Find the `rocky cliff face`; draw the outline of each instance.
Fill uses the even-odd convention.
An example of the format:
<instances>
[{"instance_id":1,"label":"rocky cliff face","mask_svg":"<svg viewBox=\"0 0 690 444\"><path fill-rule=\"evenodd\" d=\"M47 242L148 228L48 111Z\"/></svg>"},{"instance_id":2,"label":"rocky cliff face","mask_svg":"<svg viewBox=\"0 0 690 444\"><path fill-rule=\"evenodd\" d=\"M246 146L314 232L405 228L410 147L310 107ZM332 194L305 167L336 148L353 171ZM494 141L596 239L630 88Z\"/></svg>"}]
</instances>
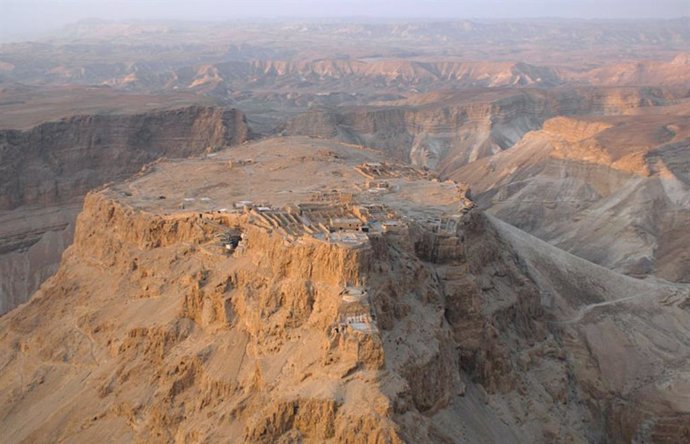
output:
<instances>
[{"instance_id":1,"label":"rocky cliff face","mask_svg":"<svg viewBox=\"0 0 690 444\"><path fill-rule=\"evenodd\" d=\"M370 166L389 176L392 186L372 207L357 165L375 158L373 151L327 142L291 139L243 146L211 158L159 164L149 174L89 195L78 220L74 243L65 253L59 270L29 302L0 319L0 425L9 441L100 441L193 442L214 441L272 442L619 442L682 439L684 419L690 411L686 401L689 347L679 339L686 335L688 288L622 276L574 257L471 209L441 223L459 201L456 184L438 181L418 170L378 163ZM345 232L360 242L336 241L312 233L320 210L330 214L345 209L339 202L294 203L315 195L322 197L324 189L352 187L351 198L372 215L382 204L402 223L395 229L363 233ZM285 210L222 211L204 204L247 197L294 204ZM231 232L241 240L229 254L217 236ZM311 208L309 230L296 223L297 208ZM626 355L619 344L638 345L639 352ZM622 357L630 371L616 371ZM662 326L678 325L666 336ZM668 322L656 325L650 313ZM281 192L289 180L293 193ZM623 327L607 319L610 312ZM179 209L178 197L190 208ZM167 199L156 199L166 189Z\"/></svg>"},{"instance_id":2,"label":"rocky cliff face","mask_svg":"<svg viewBox=\"0 0 690 444\"><path fill-rule=\"evenodd\" d=\"M124 178L139 171L142 166L161 157L184 157L200 154L247 140L250 134L243 115L240 111L200 107L192 107L177 110L156 112L137 115L105 116L98 115L78 116L56 122L45 123L27 131L0 130L0 253L0 268L3 272L0 284L0 314L22 302L54 271L64 248L70 241L73 224L82 198L86 192L107 182Z\"/></svg>"},{"instance_id":3,"label":"rocky cliff face","mask_svg":"<svg viewBox=\"0 0 690 444\"><path fill-rule=\"evenodd\" d=\"M384 236L363 249L351 249L314 241L288 246L282 236L253 225L244 217L183 215L163 217L134 210L103 195L90 195L78 222L74 244L65 254L61 268L26 306L5 316L0 328L5 370L0 380L4 389L3 427L9 440L58 440L68 436L81 441L106 438L154 442L220 440L241 440L251 442L439 442L492 437L519 440L522 430L458 423L449 431L442 425L446 417L483 397L513 392L522 384L535 385L516 373L517 348L508 344L547 344L550 339L534 286L527 281L479 214L468 218L468 247L431 248L426 243L434 239L414 230L410 237ZM374 334L337 326L343 288L348 285L367 287L376 324ZM243 250L230 258L213 249L219 224L236 227L245 234ZM540 365L562 366L558 359L535 352ZM557 415L543 410L559 429ZM491 301L486 293L501 294L501 301ZM542 434L541 425L523 432ZM11 368L23 374L20 381ZM54 391L50 400L44 390Z\"/></svg>"},{"instance_id":4,"label":"rocky cliff face","mask_svg":"<svg viewBox=\"0 0 690 444\"><path fill-rule=\"evenodd\" d=\"M465 164L500 152L514 145L527 132L541 128L546 119L560 115L607 114L624 114L643 106L663 104L670 100L670 95L663 90L651 88L632 89L584 89L528 90L508 92L485 91L441 94L437 93L393 103L386 108L364 107L346 111L312 111L292 119L285 127L285 133L334 138L381 149L394 158L435 169L444 174L449 174Z\"/></svg>"}]
</instances>

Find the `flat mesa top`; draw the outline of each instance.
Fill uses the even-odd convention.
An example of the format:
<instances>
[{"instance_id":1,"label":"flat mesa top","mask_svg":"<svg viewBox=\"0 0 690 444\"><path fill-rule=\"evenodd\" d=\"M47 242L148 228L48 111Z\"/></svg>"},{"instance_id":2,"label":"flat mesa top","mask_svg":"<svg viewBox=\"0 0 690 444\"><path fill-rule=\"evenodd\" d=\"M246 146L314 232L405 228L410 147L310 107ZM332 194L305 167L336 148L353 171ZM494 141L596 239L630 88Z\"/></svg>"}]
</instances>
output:
<instances>
[{"instance_id":1,"label":"flat mesa top","mask_svg":"<svg viewBox=\"0 0 690 444\"><path fill-rule=\"evenodd\" d=\"M319 199L329 200L335 194L348 196L360 203L380 204L408 216L428 217L457 213L460 187L452 182L440 182L424 170L385 162L380 152L358 146L331 141L301 137L269 139L232 148L200 158L166 161L154 164L141 174L127 181L111 186L106 192L119 201L137 209L160 214L172 214L182 211L212 212L217 211L232 211L250 203L256 207L277 208L304 203L318 203ZM359 165L379 163L389 167L383 171L390 186L382 192L369 193L372 180L360 171Z\"/></svg>"}]
</instances>

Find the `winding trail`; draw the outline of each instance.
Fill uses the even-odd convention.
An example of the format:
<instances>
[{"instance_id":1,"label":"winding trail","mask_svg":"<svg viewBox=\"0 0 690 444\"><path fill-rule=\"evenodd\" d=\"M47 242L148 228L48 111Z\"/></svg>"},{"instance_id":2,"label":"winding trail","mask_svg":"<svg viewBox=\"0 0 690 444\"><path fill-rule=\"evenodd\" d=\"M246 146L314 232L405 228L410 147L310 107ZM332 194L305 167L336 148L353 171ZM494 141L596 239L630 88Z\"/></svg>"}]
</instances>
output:
<instances>
[{"instance_id":1,"label":"winding trail","mask_svg":"<svg viewBox=\"0 0 690 444\"><path fill-rule=\"evenodd\" d=\"M588 305L580 308L576 316L569 320L562 321L558 321L558 323L565 324L575 323L580 321L590 312L595 309L602 307L608 306L625 302L641 298L646 295L637 295L635 296L630 296L610 301L607 301Z\"/></svg>"}]
</instances>

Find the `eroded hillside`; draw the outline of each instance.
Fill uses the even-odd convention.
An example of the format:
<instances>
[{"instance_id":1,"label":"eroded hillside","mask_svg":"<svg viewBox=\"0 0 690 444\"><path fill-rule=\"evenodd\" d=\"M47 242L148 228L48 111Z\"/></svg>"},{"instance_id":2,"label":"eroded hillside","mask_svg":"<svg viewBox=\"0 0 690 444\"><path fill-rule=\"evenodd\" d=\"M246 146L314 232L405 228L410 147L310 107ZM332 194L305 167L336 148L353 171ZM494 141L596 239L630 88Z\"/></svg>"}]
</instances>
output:
<instances>
[{"instance_id":1,"label":"eroded hillside","mask_svg":"<svg viewBox=\"0 0 690 444\"><path fill-rule=\"evenodd\" d=\"M675 105L641 109L627 116L556 118L546 121L542 130L527 134L513 147L492 157L479 160L456 171L451 177L468 181L479 203L501 219L591 261L634 275L655 274L675 281L687 281L690 272L687 253L690 239L687 227L690 222L690 183L687 177L690 141L688 109L687 102Z\"/></svg>"},{"instance_id":2,"label":"eroded hillside","mask_svg":"<svg viewBox=\"0 0 690 444\"><path fill-rule=\"evenodd\" d=\"M360 144L384 150L386 154L401 161L432 168L445 175L451 174L464 165L481 158L497 154L511 147L530 131L540 129L546 120L557 116L590 115L626 115L641 107L657 106L675 102L673 93L660 88L558 88L554 89L480 89L457 91L442 91L411 96L407 99L351 109L344 107L340 110L315 110L293 118L285 125L284 132L288 134L340 139L347 142Z\"/></svg>"}]
</instances>

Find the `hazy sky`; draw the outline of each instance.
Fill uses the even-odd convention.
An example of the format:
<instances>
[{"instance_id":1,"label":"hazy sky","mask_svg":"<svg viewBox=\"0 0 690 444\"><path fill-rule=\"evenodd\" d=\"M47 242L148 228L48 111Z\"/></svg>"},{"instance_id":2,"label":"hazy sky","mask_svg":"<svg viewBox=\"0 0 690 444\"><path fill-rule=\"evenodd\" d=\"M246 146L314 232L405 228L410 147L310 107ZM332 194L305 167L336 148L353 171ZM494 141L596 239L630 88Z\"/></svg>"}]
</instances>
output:
<instances>
[{"instance_id":1,"label":"hazy sky","mask_svg":"<svg viewBox=\"0 0 690 444\"><path fill-rule=\"evenodd\" d=\"M38 32L58 29L64 25L84 18L123 19L170 19L223 20L256 17L349 17L356 16L406 18L410 17L449 18L506 18L539 17L596 18L660 18L690 16L690 0L319 0L134 0L0 0L0 39L27 38Z\"/></svg>"}]
</instances>

